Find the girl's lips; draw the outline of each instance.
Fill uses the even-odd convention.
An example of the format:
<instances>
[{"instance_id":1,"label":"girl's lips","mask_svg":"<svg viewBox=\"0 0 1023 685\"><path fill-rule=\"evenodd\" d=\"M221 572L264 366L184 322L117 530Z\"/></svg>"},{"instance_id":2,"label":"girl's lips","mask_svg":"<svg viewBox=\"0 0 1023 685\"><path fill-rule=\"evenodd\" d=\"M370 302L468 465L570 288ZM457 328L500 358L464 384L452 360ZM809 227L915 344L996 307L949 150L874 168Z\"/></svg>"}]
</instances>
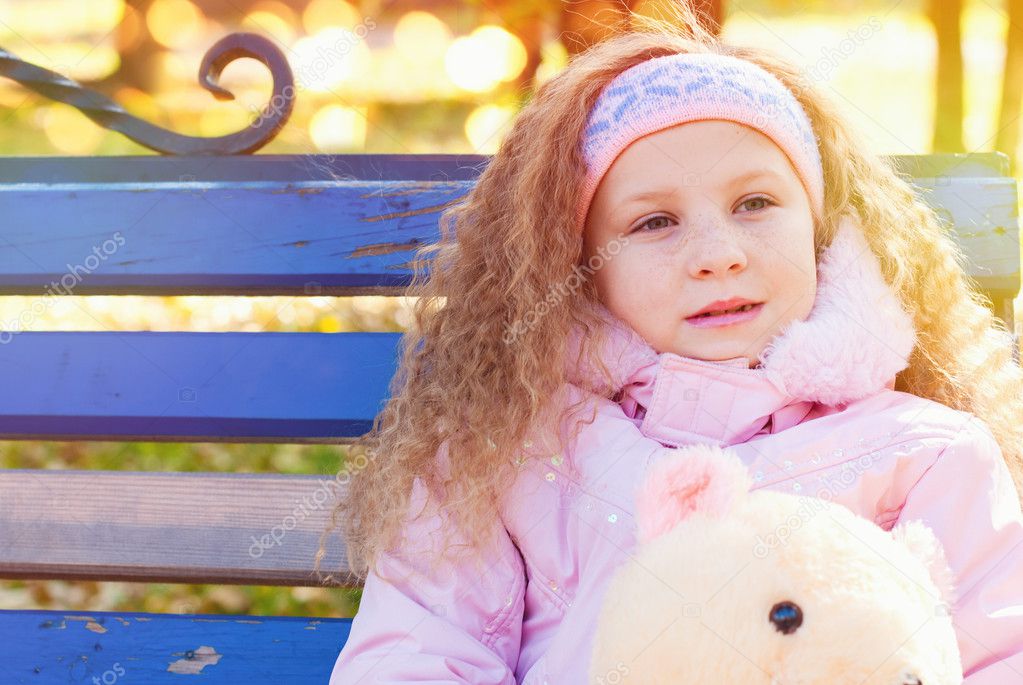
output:
<instances>
[{"instance_id":1,"label":"girl's lips","mask_svg":"<svg viewBox=\"0 0 1023 685\"><path fill-rule=\"evenodd\" d=\"M751 320L758 316L763 307L764 303L758 303L747 311L725 314L706 316L699 316L691 317L684 319L691 325L702 328L722 327L746 322Z\"/></svg>"}]
</instances>

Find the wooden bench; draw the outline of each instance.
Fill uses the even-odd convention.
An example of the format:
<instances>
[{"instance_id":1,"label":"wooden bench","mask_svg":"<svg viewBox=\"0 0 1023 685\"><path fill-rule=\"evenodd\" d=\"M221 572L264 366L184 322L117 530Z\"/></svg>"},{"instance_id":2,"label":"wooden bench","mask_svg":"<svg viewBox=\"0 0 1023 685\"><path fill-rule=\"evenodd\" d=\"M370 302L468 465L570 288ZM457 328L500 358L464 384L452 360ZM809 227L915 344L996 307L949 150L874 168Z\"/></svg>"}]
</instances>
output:
<instances>
[{"instance_id":1,"label":"wooden bench","mask_svg":"<svg viewBox=\"0 0 1023 685\"><path fill-rule=\"evenodd\" d=\"M439 213L463 196L487 162L484 156L420 155L232 155L208 157L0 158L0 295L69 294L51 284L65 281L72 294L391 295L401 295L411 276L409 264L415 248L437 239ZM343 443L369 430L394 370L399 333L260 333L7 331L0 334L0 360L6 391L0 395L0 439ZM335 497L346 489L346 477L233 474L13 470L0 473L0 577L11 579L76 579L318 586L312 570L315 550ZM350 628L350 619L47 611L0 611L0 682L42 685L73 682L182 683L198 672L206 683L325 683ZM970 257L972 273L999 315L1011 321L1012 301L1020 286L1017 190L1003 154L897 156L899 167L945 218ZM333 541L323 568L337 567L343 559L342 543Z\"/></svg>"}]
</instances>

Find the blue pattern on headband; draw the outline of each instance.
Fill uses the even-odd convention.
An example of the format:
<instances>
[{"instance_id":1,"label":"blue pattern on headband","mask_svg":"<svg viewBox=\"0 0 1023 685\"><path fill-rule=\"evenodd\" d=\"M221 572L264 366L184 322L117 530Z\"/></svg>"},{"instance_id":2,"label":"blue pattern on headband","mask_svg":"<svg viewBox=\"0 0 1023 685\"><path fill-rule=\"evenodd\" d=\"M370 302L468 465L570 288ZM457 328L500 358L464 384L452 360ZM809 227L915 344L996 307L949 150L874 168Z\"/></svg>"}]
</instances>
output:
<instances>
[{"instance_id":1,"label":"blue pattern on headband","mask_svg":"<svg viewBox=\"0 0 1023 685\"><path fill-rule=\"evenodd\" d=\"M784 117L784 127L796 133L812 159L819 160L815 135L802 107L789 90L758 65L727 56L701 54L697 55L673 55L640 63L619 75L601 93L589 116L584 134L584 151L588 158L611 138L615 127L628 126L629 120L641 120L654 111L675 106L685 99L701 98L710 102L733 103L756 113L755 120L775 116ZM683 61L687 58L703 59L708 61Z\"/></svg>"}]
</instances>

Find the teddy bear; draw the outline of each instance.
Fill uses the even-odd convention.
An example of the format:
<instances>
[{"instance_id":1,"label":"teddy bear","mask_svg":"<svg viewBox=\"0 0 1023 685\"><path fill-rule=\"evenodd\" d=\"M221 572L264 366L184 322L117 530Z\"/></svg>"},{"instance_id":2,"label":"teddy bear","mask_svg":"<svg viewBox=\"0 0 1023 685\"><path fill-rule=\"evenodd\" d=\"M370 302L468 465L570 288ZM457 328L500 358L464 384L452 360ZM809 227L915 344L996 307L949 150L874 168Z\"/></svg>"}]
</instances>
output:
<instances>
[{"instance_id":1,"label":"teddy bear","mask_svg":"<svg viewBox=\"0 0 1023 685\"><path fill-rule=\"evenodd\" d=\"M776 685L961 685L962 666L950 608L955 602L954 578L939 540L920 520L902 521L889 531L829 499L794 495L762 488L752 491L748 470L732 450L702 444L683 448L653 463L640 484L636 500L636 549L611 577L600 610L591 653L590 684L693 685L711 684Z\"/></svg>"}]
</instances>

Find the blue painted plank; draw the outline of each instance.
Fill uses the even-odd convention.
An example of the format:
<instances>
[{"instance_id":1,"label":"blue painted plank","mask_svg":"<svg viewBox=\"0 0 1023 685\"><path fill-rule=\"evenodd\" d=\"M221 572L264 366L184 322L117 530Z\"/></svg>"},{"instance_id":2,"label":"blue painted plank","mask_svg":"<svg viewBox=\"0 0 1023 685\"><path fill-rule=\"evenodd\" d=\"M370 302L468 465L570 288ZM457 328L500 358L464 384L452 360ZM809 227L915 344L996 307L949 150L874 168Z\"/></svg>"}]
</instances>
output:
<instances>
[{"instance_id":1,"label":"blue painted plank","mask_svg":"<svg viewBox=\"0 0 1023 685\"><path fill-rule=\"evenodd\" d=\"M74 293L355 295L360 294L400 294L411 278L411 261L418 246L437 241L440 212L464 197L490 158L479 156L409 155L300 155L215 158L0 158L0 237L7 248L0 252L0 294ZM1005 174L1005 156L991 154L896 156L896 166L912 174L932 205L946 212L981 288L1004 297L1018 291L1020 279L1015 181Z\"/></svg>"},{"instance_id":2,"label":"blue painted plank","mask_svg":"<svg viewBox=\"0 0 1023 685\"><path fill-rule=\"evenodd\" d=\"M157 182L0 184L0 233L5 249L0 252L0 294L269 294L312 295L397 294L411 281L411 262L416 249L439 238L438 219L442 210L461 199L472 185L468 182L368 181L175 181Z\"/></svg>"},{"instance_id":3,"label":"blue painted plank","mask_svg":"<svg viewBox=\"0 0 1023 685\"><path fill-rule=\"evenodd\" d=\"M194 157L147 155L84 157L78 156L0 156L0 184L21 183L65 183L165 182L171 180L228 181L277 181L296 182L344 179L355 180L459 181L476 179L492 158L488 155L470 154L259 154ZM992 175L994 166L979 175Z\"/></svg>"},{"instance_id":4,"label":"blue painted plank","mask_svg":"<svg viewBox=\"0 0 1023 685\"><path fill-rule=\"evenodd\" d=\"M47 156L0 157L0 184L24 182L55 183L72 181L98 183L131 181L156 182L187 177L202 181L262 181L271 180L300 181L328 179L442 181L475 180L489 163L492 156L475 154L258 154L199 157L146 155L87 157ZM927 177L942 176L1006 177L1010 175L1008 155L1001 152L887 155L899 173L909 177Z\"/></svg>"},{"instance_id":5,"label":"blue painted plank","mask_svg":"<svg viewBox=\"0 0 1023 685\"><path fill-rule=\"evenodd\" d=\"M55 685L104 683L177 684L195 681L209 685L237 685L261 683L284 685L325 684L350 631L351 619L202 615L172 615L100 612L14 611L0 611L0 644L5 645L0 662L0 681L7 685Z\"/></svg>"},{"instance_id":6,"label":"blue painted plank","mask_svg":"<svg viewBox=\"0 0 1023 685\"><path fill-rule=\"evenodd\" d=\"M334 441L357 436L371 429L373 418L382 408L396 364L400 333L253 333L103 332L22 332L11 337L0 333L0 371L7 387L19 390L0 394L0 439L113 439L271 442Z\"/></svg>"}]
</instances>

